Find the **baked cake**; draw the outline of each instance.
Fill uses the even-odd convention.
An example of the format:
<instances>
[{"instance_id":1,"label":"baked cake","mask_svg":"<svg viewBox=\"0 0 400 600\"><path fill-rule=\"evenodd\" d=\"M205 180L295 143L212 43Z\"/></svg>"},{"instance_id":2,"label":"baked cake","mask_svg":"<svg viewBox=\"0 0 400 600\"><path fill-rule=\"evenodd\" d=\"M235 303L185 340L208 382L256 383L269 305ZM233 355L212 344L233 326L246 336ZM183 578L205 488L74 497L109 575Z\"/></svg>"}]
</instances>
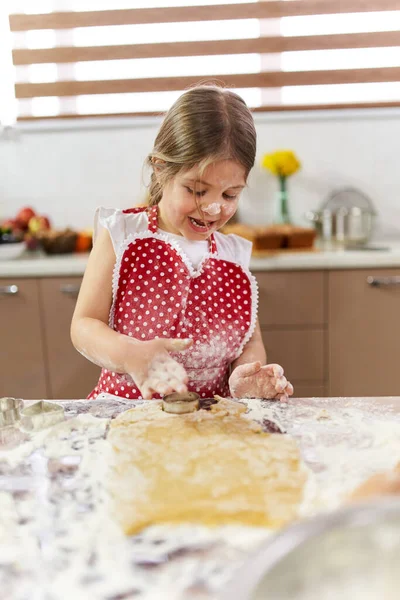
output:
<instances>
[{"instance_id":1,"label":"baked cake","mask_svg":"<svg viewBox=\"0 0 400 600\"><path fill-rule=\"evenodd\" d=\"M263 226L263 227L237 223L225 226L221 231L226 234L233 233L247 239L253 243L253 250L256 252L268 250L311 248L313 246L317 233L314 228L300 227L288 224Z\"/></svg>"}]
</instances>

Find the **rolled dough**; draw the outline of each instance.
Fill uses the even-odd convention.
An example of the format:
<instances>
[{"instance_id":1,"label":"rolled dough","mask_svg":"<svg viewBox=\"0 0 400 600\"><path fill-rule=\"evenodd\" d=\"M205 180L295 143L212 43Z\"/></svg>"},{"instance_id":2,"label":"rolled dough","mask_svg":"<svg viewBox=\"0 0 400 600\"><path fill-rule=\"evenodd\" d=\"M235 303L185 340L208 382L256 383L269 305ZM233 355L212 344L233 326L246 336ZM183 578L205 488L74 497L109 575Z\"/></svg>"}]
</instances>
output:
<instances>
[{"instance_id":1,"label":"rolled dough","mask_svg":"<svg viewBox=\"0 0 400 600\"><path fill-rule=\"evenodd\" d=\"M222 400L208 411L203 410L183 415L174 415L162 411L160 402L155 401L127 411L112 422L108 438L112 446L112 462L110 487L115 515L127 534L132 534L151 524L192 523L210 525L235 524L255 526L280 527L294 520L298 514L308 473L302 461L296 442L290 436L274 433L264 433L261 426L245 416L246 407L237 402Z\"/></svg>"}]
</instances>

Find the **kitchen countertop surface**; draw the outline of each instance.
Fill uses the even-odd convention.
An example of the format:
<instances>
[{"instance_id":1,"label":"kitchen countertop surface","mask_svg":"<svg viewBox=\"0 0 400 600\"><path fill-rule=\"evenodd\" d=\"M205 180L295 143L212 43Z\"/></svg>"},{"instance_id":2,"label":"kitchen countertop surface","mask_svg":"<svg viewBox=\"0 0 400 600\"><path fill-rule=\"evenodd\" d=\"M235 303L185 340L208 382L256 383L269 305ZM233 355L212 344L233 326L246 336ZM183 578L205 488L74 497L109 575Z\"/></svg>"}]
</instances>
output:
<instances>
[{"instance_id":1,"label":"kitchen countertop surface","mask_svg":"<svg viewBox=\"0 0 400 600\"><path fill-rule=\"evenodd\" d=\"M325 250L318 247L310 251L285 251L260 257L253 257L250 266L252 271L311 270L323 270L365 268L393 268L400 267L400 241L394 242L384 242L371 244L370 249L354 250ZM0 260L0 278L21 277L81 276L84 272L88 258L88 254L80 254L52 256L24 253L21 257L11 260Z\"/></svg>"},{"instance_id":2,"label":"kitchen countertop surface","mask_svg":"<svg viewBox=\"0 0 400 600\"><path fill-rule=\"evenodd\" d=\"M71 598L78 600L217 600L243 561L274 533L268 529L233 526L210 528L194 525L148 527L136 536L126 537L111 518L107 495L108 466L112 457L107 435L110 420L137 403L116 398L91 401L56 401L63 405L65 420L50 428L30 434L20 428L0 428L0 587L4 598L15 599L46 597L56 600ZM400 457L400 397L377 398L329 398L291 399L287 404L261 400L241 401L247 404L249 417L259 422L272 421L295 438L310 472L310 486L305 492L302 515L306 517L342 505L353 488L376 472L394 469ZM243 600L233 595L231 600Z\"/></svg>"}]
</instances>

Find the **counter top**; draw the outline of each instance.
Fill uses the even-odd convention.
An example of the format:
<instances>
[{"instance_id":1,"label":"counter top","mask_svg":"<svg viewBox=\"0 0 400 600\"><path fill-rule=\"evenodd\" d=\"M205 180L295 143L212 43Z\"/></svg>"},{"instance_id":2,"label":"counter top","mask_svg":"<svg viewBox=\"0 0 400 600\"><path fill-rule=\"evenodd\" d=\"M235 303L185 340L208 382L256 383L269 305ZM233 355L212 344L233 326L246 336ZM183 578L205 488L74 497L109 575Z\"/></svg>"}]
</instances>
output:
<instances>
[{"instance_id":1,"label":"counter top","mask_svg":"<svg viewBox=\"0 0 400 600\"><path fill-rule=\"evenodd\" d=\"M315 270L323 270L365 268L400 268L400 242L383 243L375 243L370 249L358 250L325 250L318 248L308 251L285 251L260 257L253 257L250 266L252 271ZM20 258L12 260L0 260L0 278L19 277L44 277L67 276L79 276L83 275L88 259L88 254L80 254L53 256L23 254Z\"/></svg>"},{"instance_id":2,"label":"counter top","mask_svg":"<svg viewBox=\"0 0 400 600\"><path fill-rule=\"evenodd\" d=\"M0 430L0 478L3 485L0 497L0 579L3 598L30 597L109 599L134 598L140 600L159 598L186 600L219 598L240 567L274 532L268 529L242 526L208 527L197 524L150 526L135 536L125 536L114 521L108 486L112 456L107 434L111 419L140 403L115 398L106 400L61 401L66 419L50 429L30 432L10 427ZM400 446L400 397L380 398L332 398L290 399L288 403L258 400L241 400L247 405L248 416L258 422L273 421L296 440L310 472L301 514L310 517L323 511L332 511L343 505L352 490L375 473L394 469L398 461Z\"/></svg>"},{"instance_id":3,"label":"counter top","mask_svg":"<svg viewBox=\"0 0 400 600\"><path fill-rule=\"evenodd\" d=\"M318 248L306 251L286 251L261 257L253 256L250 265L252 271L310 270L323 270L369 268L390 268L400 267L400 242L388 244L376 244L367 249L347 250L340 249L332 250L325 250Z\"/></svg>"},{"instance_id":4,"label":"counter top","mask_svg":"<svg viewBox=\"0 0 400 600\"><path fill-rule=\"evenodd\" d=\"M25 253L19 258L12 260L0 260L0 278L19 277L27 277L31 278L36 277L75 276L82 276L85 270L89 254L72 254L53 256L49 256L38 254L33 254Z\"/></svg>"}]
</instances>

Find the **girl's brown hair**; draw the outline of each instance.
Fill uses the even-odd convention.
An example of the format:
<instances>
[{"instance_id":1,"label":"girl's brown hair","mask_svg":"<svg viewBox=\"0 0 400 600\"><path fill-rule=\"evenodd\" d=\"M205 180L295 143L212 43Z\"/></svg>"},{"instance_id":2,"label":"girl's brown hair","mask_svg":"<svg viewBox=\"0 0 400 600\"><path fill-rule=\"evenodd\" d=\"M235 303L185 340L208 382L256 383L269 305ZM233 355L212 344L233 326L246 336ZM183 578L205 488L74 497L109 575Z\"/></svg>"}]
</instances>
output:
<instances>
[{"instance_id":1,"label":"girl's brown hair","mask_svg":"<svg viewBox=\"0 0 400 600\"><path fill-rule=\"evenodd\" d=\"M156 138L153 150L147 157L146 162L153 170L149 187L149 205L155 205L160 201L165 184L182 171L190 170L197 165L202 172L207 165L219 160L229 159L237 161L245 168L246 179L254 164L256 151L256 133L252 114L242 98L234 92L212 85L203 85L192 88L179 97L167 113Z\"/></svg>"}]
</instances>

